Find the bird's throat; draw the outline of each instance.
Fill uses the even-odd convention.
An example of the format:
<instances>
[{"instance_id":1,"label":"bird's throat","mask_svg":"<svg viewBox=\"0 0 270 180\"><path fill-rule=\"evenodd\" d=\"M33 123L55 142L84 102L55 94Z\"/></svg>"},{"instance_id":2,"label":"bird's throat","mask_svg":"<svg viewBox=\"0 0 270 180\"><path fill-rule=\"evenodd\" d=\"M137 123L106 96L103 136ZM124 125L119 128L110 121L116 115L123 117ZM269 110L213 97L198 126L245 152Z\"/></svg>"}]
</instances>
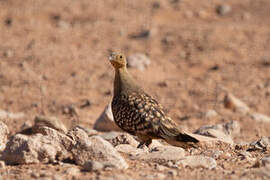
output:
<instances>
[{"instance_id":1,"label":"bird's throat","mask_svg":"<svg viewBox=\"0 0 270 180\"><path fill-rule=\"evenodd\" d=\"M126 67L122 67L124 68L115 69L114 89L114 96L116 96L122 94L127 94L131 92L132 91L136 90L138 88L136 84L129 73L128 72Z\"/></svg>"}]
</instances>

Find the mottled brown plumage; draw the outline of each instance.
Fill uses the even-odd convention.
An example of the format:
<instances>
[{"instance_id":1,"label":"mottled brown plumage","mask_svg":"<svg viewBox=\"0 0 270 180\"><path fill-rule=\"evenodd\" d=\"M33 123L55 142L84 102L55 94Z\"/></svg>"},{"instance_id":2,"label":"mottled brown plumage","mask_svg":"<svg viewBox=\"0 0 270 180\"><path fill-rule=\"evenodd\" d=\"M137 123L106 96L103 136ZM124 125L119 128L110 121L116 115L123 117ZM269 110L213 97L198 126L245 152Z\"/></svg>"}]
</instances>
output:
<instances>
[{"instance_id":1,"label":"mottled brown plumage","mask_svg":"<svg viewBox=\"0 0 270 180\"><path fill-rule=\"evenodd\" d=\"M169 143L176 146L187 147L192 146L199 141L195 138L180 130L177 124L170 118L164 113L163 108L157 101L143 91L134 81L131 76L128 72L126 66L126 59L124 55L120 53L112 53L109 59L111 63L115 69L114 90L114 94L112 104L112 110L115 122L122 129L130 134L138 136L141 141L139 148L144 144L147 146L151 144L152 139L163 139Z\"/></svg>"}]
</instances>

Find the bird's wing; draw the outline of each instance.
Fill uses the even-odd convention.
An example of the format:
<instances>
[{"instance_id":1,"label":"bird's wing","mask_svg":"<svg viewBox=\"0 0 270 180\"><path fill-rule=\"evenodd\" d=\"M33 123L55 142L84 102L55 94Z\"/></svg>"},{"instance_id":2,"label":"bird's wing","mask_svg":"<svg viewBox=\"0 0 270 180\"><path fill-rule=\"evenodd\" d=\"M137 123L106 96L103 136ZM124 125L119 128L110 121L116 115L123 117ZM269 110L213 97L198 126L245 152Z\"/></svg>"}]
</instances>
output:
<instances>
[{"instance_id":1,"label":"bird's wing","mask_svg":"<svg viewBox=\"0 0 270 180\"><path fill-rule=\"evenodd\" d=\"M139 95L143 101L144 108L148 118L144 118L145 123L148 124L149 129L146 131L151 135L168 140L184 142L192 142L196 143L199 142L198 140L182 130L180 130L179 125L164 113L162 105L160 104L154 99L150 96L146 94Z\"/></svg>"},{"instance_id":2,"label":"bird's wing","mask_svg":"<svg viewBox=\"0 0 270 180\"><path fill-rule=\"evenodd\" d=\"M171 119L165 115L162 105L155 100L155 99L150 96L146 94L138 94L134 95L133 93L133 95L129 97L134 103L132 104L137 111L140 115L141 123L136 127L137 131L138 132L152 134L153 136L157 136L161 138L166 138L173 137L177 136L180 132L179 128L178 130L178 125Z\"/></svg>"}]
</instances>

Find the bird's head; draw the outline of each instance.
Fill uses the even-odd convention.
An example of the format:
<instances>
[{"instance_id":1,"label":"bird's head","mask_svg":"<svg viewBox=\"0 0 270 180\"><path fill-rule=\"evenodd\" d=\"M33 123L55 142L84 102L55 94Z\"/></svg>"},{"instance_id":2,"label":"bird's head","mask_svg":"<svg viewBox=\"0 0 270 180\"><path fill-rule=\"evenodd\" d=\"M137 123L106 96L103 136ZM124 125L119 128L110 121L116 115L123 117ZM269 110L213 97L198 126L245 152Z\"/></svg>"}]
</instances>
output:
<instances>
[{"instance_id":1,"label":"bird's head","mask_svg":"<svg viewBox=\"0 0 270 180\"><path fill-rule=\"evenodd\" d=\"M125 68L127 63L125 55L121 53L117 53L113 52L109 57L109 61L110 61L114 68L118 69L123 68Z\"/></svg>"}]
</instances>

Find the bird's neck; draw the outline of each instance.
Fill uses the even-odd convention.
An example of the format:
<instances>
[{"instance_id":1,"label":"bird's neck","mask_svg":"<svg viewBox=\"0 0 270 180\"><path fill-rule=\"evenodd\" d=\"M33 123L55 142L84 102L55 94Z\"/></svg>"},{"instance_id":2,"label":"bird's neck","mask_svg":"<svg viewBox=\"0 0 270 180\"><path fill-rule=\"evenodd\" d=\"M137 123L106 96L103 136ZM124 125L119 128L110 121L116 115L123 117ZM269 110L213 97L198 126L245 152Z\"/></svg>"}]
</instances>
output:
<instances>
[{"instance_id":1,"label":"bird's neck","mask_svg":"<svg viewBox=\"0 0 270 180\"><path fill-rule=\"evenodd\" d=\"M114 89L114 96L121 95L121 94L125 94L129 93L138 89L138 87L134 81L131 76L128 72L126 67L122 67L124 68L115 69Z\"/></svg>"}]
</instances>

